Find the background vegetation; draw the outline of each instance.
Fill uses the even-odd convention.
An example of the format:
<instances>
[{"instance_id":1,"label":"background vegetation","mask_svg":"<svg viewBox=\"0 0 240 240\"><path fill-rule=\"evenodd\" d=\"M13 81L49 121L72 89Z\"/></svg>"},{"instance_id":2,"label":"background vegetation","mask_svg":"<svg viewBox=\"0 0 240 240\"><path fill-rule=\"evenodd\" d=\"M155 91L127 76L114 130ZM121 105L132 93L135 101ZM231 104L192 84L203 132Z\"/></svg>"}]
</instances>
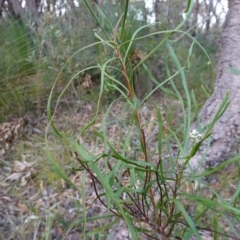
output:
<instances>
[{"instance_id":1,"label":"background vegetation","mask_svg":"<svg viewBox=\"0 0 240 240\"><path fill-rule=\"evenodd\" d=\"M35 111L39 113L44 111L48 94L54 80L61 69L71 55L84 46L95 41L94 32L102 34L97 22L92 18L83 1L59 1L36 1L31 4L27 1L2 2L0 27L1 32L0 45L0 82L1 86L0 109L0 121L5 121L14 116L22 117L29 111ZM122 37L124 41L129 40L134 30L150 22L157 20L159 23L141 32L142 35L159 30L170 29L180 23L183 18L183 12L187 4L177 0L169 2L157 0L149 7L149 1L131 1L126 22L126 27ZM214 62L217 46L216 41L220 32L226 10L220 1L216 2L199 0L195 2L194 12L184 29L202 44ZM73 57L61 76L62 81L58 83L60 88L74 75L81 69L96 63L100 63L113 54L101 46L95 46L89 51L77 54ZM199 89L202 83L212 90L213 82L208 61L198 47L194 47L191 59L192 66L188 72L189 89ZM150 67L155 78L160 82L166 77L165 65L174 68L164 49L160 49L145 63ZM155 35L151 39L135 41L129 53L129 57L133 65L135 64L161 40L161 36ZM116 23L126 6L120 1L88 1L95 11L97 6L101 7L112 24ZM135 73L135 82L138 82L136 89L137 95L142 97L143 93L149 92L153 86L147 75L140 70ZM176 44L175 48L182 61L186 59L190 43L189 39L179 34L180 39ZM81 86L85 75L81 74L76 79L70 91L72 95L76 94L76 86ZM88 71L95 86L99 85L99 73L95 68ZM205 98L203 92L198 91L197 98L204 102ZM115 71L116 78L121 74ZM106 23L102 22L107 31Z\"/></svg>"}]
</instances>

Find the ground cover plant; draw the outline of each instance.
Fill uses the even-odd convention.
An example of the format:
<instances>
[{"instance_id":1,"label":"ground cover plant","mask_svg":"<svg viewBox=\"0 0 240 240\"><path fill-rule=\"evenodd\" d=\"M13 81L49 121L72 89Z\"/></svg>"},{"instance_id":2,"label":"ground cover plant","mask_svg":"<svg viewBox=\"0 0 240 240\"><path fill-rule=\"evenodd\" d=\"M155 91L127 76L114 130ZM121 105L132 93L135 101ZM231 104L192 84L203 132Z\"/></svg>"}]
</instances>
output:
<instances>
[{"instance_id":1,"label":"ground cover plant","mask_svg":"<svg viewBox=\"0 0 240 240\"><path fill-rule=\"evenodd\" d=\"M57 78L49 97L48 106L48 117L50 122L45 135L47 157L53 168L65 182L78 190L81 197L81 216L79 220L71 224L69 229L78 226L82 228L81 238L88 239L107 239L106 232L121 220L125 223L132 239L142 239L146 237L150 239L202 239L201 232L205 230L213 239L238 239L239 213L239 194L240 188L236 187L234 194L227 200L222 192L213 190L210 185L201 179L220 171L225 167L240 160L238 155L214 169L198 173L198 169L191 169L189 163L200 147L203 141L207 141L214 125L224 113L229 104L228 91L213 120L205 126L200 126L199 105L196 100L195 93L189 89L185 72L191 68L191 59L193 48L198 47L208 56L206 52L198 42L188 34L180 30L188 19L193 6L193 1L189 1L184 21L172 30L158 30L144 35L140 34L143 29L150 28L153 24L146 25L136 29L128 40L123 39L128 10L128 0L124 11L114 26L101 9L97 7L98 17L94 12L89 4L85 1L90 11L102 30L95 33L96 42L81 49L76 53L87 51L92 47L97 46L111 49L113 56L106 59L102 58L98 65L93 65L80 70L71 78L58 98L54 110L51 105L54 88L59 78ZM99 93L95 113L91 120L76 132L67 132L57 127L54 118L57 113L59 103L68 88L77 75L92 69L98 69L100 73L100 82ZM162 105L156 106L148 116L144 116L143 109L147 107L146 102L158 89L175 100L179 113L180 124L173 129L166 120ZM147 64L147 60L160 48L166 48L171 63L174 67L170 70L166 62L165 70L168 77L159 83L152 74ZM134 42L150 38L155 35L162 36L161 41L147 53L141 54L135 48L134 53L138 52L137 61L132 61L132 56L129 52ZM49 131L53 131L62 147L73 154L76 161L66 169L57 161L59 149L52 148ZM188 50L188 56L185 62L180 62L175 50L179 34L191 39L192 43ZM134 76L137 70L144 72L153 83L153 88L147 88L146 93L140 97L136 95L136 88L139 84ZM90 205L97 203L101 215L96 213L88 215L88 203L86 203L86 182L90 179L94 198ZM103 96L110 91L115 91L119 93L119 97L113 100L105 109L100 111ZM125 102L127 108L126 115L122 117L112 115L113 109L120 102ZM69 176L69 172L80 172L81 180L78 186ZM196 129L191 129L191 124L196 121ZM94 222L92 230L88 227L90 222ZM113 132L112 125L113 121L116 125ZM166 89L166 83L171 86ZM211 151L210 145L206 151ZM182 91L178 91L180 84ZM122 79L117 78L121 74Z\"/></svg>"}]
</instances>

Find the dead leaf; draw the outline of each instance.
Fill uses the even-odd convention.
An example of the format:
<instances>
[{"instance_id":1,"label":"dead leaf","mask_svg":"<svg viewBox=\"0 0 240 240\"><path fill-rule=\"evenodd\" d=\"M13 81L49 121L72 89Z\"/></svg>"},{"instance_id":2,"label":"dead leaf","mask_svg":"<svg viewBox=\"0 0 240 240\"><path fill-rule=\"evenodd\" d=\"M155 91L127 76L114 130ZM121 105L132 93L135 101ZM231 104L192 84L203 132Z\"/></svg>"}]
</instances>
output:
<instances>
[{"instance_id":1,"label":"dead leaf","mask_svg":"<svg viewBox=\"0 0 240 240\"><path fill-rule=\"evenodd\" d=\"M97 123L93 125L94 128L99 129L102 125L102 123Z\"/></svg>"},{"instance_id":2,"label":"dead leaf","mask_svg":"<svg viewBox=\"0 0 240 240\"><path fill-rule=\"evenodd\" d=\"M17 201L17 205L18 209L22 211L23 212L29 212L29 211L26 205L22 203L19 201Z\"/></svg>"},{"instance_id":3,"label":"dead leaf","mask_svg":"<svg viewBox=\"0 0 240 240\"><path fill-rule=\"evenodd\" d=\"M84 89L88 89L93 87L93 83L91 77L91 75L90 74L86 74L83 80L84 80L82 84L81 85Z\"/></svg>"},{"instance_id":4,"label":"dead leaf","mask_svg":"<svg viewBox=\"0 0 240 240\"><path fill-rule=\"evenodd\" d=\"M22 173L21 172L19 173L14 173L8 176L5 180L5 181L9 181L7 180L11 181L18 180L22 177Z\"/></svg>"},{"instance_id":5,"label":"dead leaf","mask_svg":"<svg viewBox=\"0 0 240 240\"><path fill-rule=\"evenodd\" d=\"M24 161L22 162L18 161L14 161L14 165L13 170L16 172L21 172L27 169L28 168L32 167L35 163L36 162L30 162Z\"/></svg>"},{"instance_id":6,"label":"dead leaf","mask_svg":"<svg viewBox=\"0 0 240 240\"><path fill-rule=\"evenodd\" d=\"M12 199L10 197L6 196L2 196L2 199L8 201L8 202L12 202Z\"/></svg>"},{"instance_id":7,"label":"dead leaf","mask_svg":"<svg viewBox=\"0 0 240 240\"><path fill-rule=\"evenodd\" d=\"M81 240L79 235L74 233L69 234L65 239L68 240Z\"/></svg>"}]
</instances>

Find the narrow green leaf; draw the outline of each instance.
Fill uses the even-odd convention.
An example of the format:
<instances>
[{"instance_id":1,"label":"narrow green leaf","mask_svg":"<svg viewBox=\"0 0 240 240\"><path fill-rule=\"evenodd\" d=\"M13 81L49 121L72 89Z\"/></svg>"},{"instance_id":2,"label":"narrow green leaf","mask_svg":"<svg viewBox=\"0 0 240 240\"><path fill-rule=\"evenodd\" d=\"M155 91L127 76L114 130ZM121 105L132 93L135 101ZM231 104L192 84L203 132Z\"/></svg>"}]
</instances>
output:
<instances>
[{"instance_id":1,"label":"narrow green leaf","mask_svg":"<svg viewBox=\"0 0 240 240\"><path fill-rule=\"evenodd\" d=\"M208 93L206 89L202 84L201 86L206 96L209 97L212 95L213 91L210 93Z\"/></svg>"},{"instance_id":2,"label":"narrow green leaf","mask_svg":"<svg viewBox=\"0 0 240 240\"><path fill-rule=\"evenodd\" d=\"M126 0L124 12L122 24L121 29L120 39L122 39L123 34L125 27L126 20L128 11L129 4L129 0Z\"/></svg>"},{"instance_id":3,"label":"narrow green leaf","mask_svg":"<svg viewBox=\"0 0 240 240\"><path fill-rule=\"evenodd\" d=\"M161 111L158 107L157 115L158 119L158 149L159 161L162 157L162 147L163 131L163 123ZM162 162L160 164L161 166L160 167L162 168Z\"/></svg>"},{"instance_id":4,"label":"narrow green leaf","mask_svg":"<svg viewBox=\"0 0 240 240\"><path fill-rule=\"evenodd\" d=\"M147 169L144 169L147 165L148 166L152 168L154 168L154 165L152 163L148 162L140 161L136 161L130 160L124 157L120 154L118 152L107 139L107 143L110 149L113 153L112 155L111 153L111 157L113 157L124 162L128 164L137 166L141 168L143 168L142 170L146 171L145 170ZM104 139L104 138L103 134L97 131L94 132L101 138Z\"/></svg>"},{"instance_id":5,"label":"narrow green leaf","mask_svg":"<svg viewBox=\"0 0 240 240\"><path fill-rule=\"evenodd\" d=\"M79 144L75 141L73 145L74 148L77 152L80 158L83 162L87 162L94 161L91 155L84 147L84 146Z\"/></svg>"},{"instance_id":6,"label":"narrow green leaf","mask_svg":"<svg viewBox=\"0 0 240 240\"><path fill-rule=\"evenodd\" d=\"M86 4L88 9L98 24L107 38L109 39L107 40L111 40L110 36L108 34L105 30L101 23L100 22L98 18L94 12L91 6L88 1L89 0L84 0L85 4Z\"/></svg>"},{"instance_id":7,"label":"narrow green leaf","mask_svg":"<svg viewBox=\"0 0 240 240\"><path fill-rule=\"evenodd\" d=\"M236 156L224 162L213 169L209 170L205 170L202 174L196 176L196 178L198 178L210 175L213 173L218 172L225 167L231 164L232 163L236 162L240 160L240 156L238 156L240 155Z\"/></svg>"},{"instance_id":8,"label":"narrow green leaf","mask_svg":"<svg viewBox=\"0 0 240 240\"><path fill-rule=\"evenodd\" d=\"M201 238L192 219L191 218L188 214L187 212L181 203L176 199L169 199L169 201L173 201L176 205L176 206L182 213L185 219L189 225L195 235L197 239L197 240L201 240Z\"/></svg>"},{"instance_id":9,"label":"narrow green leaf","mask_svg":"<svg viewBox=\"0 0 240 240\"><path fill-rule=\"evenodd\" d=\"M237 189L231 199L229 203L230 204L235 204L236 201L239 200L240 196L240 183L239 181ZM239 162L238 160L237 164Z\"/></svg>"},{"instance_id":10,"label":"narrow green leaf","mask_svg":"<svg viewBox=\"0 0 240 240\"><path fill-rule=\"evenodd\" d=\"M113 27L111 23L107 17L97 3L96 5L95 3L95 8L96 6L97 10L102 18L104 22L105 23L108 30L111 31L113 30Z\"/></svg>"},{"instance_id":11,"label":"narrow green leaf","mask_svg":"<svg viewBox=\"0 0 240 240\"><path fill-rule=\"evenodd\" d=\"M116 58L112 58L110 59L103 64L103 66L98 66L101 70L101 80L99 94L97 104L97 108L95 114L95 115L92 120L90 120L88 124L85 126L83 128L80 133L80 135L84 133L88 128L94 124L99 112L99 109L101 104L101 100L104 88L104 80L105 70L108 64L114 60Z\"/></svg>"},{"instance_id":12,"label":"narrow green leaf","mask_svg":"<svg viewBox=\"0 0 240 240\"><path fill-rule=\"evenodd\" d=\"M220 198L219 197L218 201L211 200L200 196L192 195L190 195L188 196L189 200L194 200L210 208L215 209L216 213L217 212L219 211L216 209L220 208L224 210L221 211L229 211L234 214L239 216L240 214L240 210L237 208L230 206L228 202L226 202L222 197L220 202L219 203Z\"/></svg>"},{"instance_id":13,"label":"narrow green leaf","mask_svg":"<svg viewBox=\"0 0 240 240\"><path fill-rule=\"evenodd\" d=\"M187 62L188 63L187 66L189 69L191 65L190 62L190 58L192 54L193 47L195 43L194 41L193 41L188 51L188 55Z\"/></svg>"},{"instance_id":14,"label":"narrow green leaf","mask_svg":"<svg viewBox=\"0 0 240 240\"><path fill-rule=\"evenodd\" d=\"M195 2L192 0L188 0L187 8L184 10L184 13L188 12L190 8L191 4L191 2Z\"/></svg>"},{"instance_id":15,"label":"narrow green leaf","mask_svg":"<svg viewBox=\"0 0 240 240\"><path fill-rule=\"evenodd\" d=\"M226 93L226 94L214 117L212 121L213 122L210 122L207 126L207 130L206 134L208 134L212 129L215 124L224 113L229 105L230 104L229 97L229 89Z\"/></svg>"},{"instance_id":16,"label":"narrow green leaf","mask_svg":"<svg viewBox=\"0 0 240 240\"><path fill-rule=\"evenodd\" d=\"M228 68L229 71L237 75L240 75L240 70L233 68Z\"/></svg>"},{"instance_id":17,"label":"narrow green leaf","mask_svg":"<svg viewBox=\"0 0 240 240\"><path fill-rule=\"evenodd\" d=\"M188 140L188 136L190 128L191 120L191 100L189 90L187 84L186 76L174 50L170 43L167 40L166 45L173 60L180 74L182 82L182 85L184 89L185 96L187 99L187 115L183 109L184 119L184 125L183 136L184 142L183 146L184 154L187 150ZM182 99L182 96L180 96L180 99Z\"/></svg>"},{"instance_id":18,"label":"narrow green leaf","mask_svg":"<svg viewBox=\"0 0 240 240\"><path fill-rule=\"evenodd\" d=\"M215 216L214 219L214 225L213 223L214 227L214 231L213 240L217 240L218 238L218 233L217 235L218 229L218 217Z\"/></svg>"}]
</instances>

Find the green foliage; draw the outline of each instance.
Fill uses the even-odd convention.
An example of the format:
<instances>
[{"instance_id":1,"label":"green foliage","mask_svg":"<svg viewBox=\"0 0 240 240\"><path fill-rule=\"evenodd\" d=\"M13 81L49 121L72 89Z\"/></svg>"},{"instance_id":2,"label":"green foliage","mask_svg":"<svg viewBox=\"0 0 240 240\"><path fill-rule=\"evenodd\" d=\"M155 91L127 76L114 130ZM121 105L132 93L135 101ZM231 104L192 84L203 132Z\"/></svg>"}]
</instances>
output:
<instances>
[{"instance_id":1,"label":"green foliage","mask_svg":"<svg viewBox=\"0 0 240 240\"><path fill-rule=\"evenodd\" d=\"M23 83L25 83L24 78L26 78L30 75L34 73L35 69L34 63L28 61L27 58L31 54L32 46L32 42L26 26L20 22L10 20L6 23L2 23L0 26L1 37L0 38L0 86L1 90L0 103L0 110L1 108L0 116L4 118L7 112L14 111L18 109L20 116L24 103L24 91L28 87Z\"/></svg>"},{"instance_id":2,"label":"green foliage","mask_svg":"<svg viewBox=\"0 0 240 240\"><path fill-rule=\"evenodd\" d=\"M214 232L215 238L225 234L219 231L217 220L223 217L229 220L227 212L237 217L240 212L234 204L239 191L238 189L231 202L227 202L218 194L218 200L214 199L215 192L211 200L202 195L201 190L197 188L191 193L185 185L193 181L197 183L202 176L207 176L223 167L223 164L217 169L197 175L194 170L186 171L188 164L197 152L203 141L207 140L214 125L219 119L229 104L228 92L222 102L212 122L202 128L198 126L197 132L202 134L200 139L196 138L191 144L188 138L194 134L190 132L190 126L194 117L199 120L199 108L193 91L189 89L186 72L191 69L190 60L193 54L193 44L189 47L185 61L179 59L175 46L179 42L174 37L175 33L185 34L199 46L202 46L188 35L180 30L184 23L180 23L177 27L172 30L141 32L147 28L151 29L152 25L139 26L131 36L127 20L128 0L126 3L123 18L119 17L119 23L111 24L111 20L98 8L100 18L85 0L91 13L98 23L104 22L100 27L103 31L95 34L96 42L81 49L70 57L64 67L78 54L99 46L111 54L103 56L100 63L89 68L80 69L78 74L91 69L99 69L101 75L96 113L90 122L82 128L77 136L67 136L56 127L53 119L58 107L61 98L74 79L73 76L59 96L53 113L51 109L51 101L54 95L54 90L64 68L59 74L50 93L47 110L49 119L49 125L45 135L48 158L54 170L67 182L81 191L70 179L58 162L49 145L48 134L50 127L54 130L58 137L64 140L65 146L76 153L79 166L71 170L88 173L93 183L96 197L112 214L104 216L111 221L103 228L96 229L92 232L84 232L83 236L100 236L106 229L111 227L119 218L124 220L133 239L138 239L141 233L151 236L155 239L172 237L184 239L190 239L194 234L197 240L201 238L198 230L205 229ZM152 156L156 155L156 146L153 151L148 144L146 132L146 127L141 116L143 103L158 89L178 100L182 116L182 122L177 131L164 122L162 112L157 109L157 120L155 124L158 128L157 139L157 160L153 160ZM129 131L123 132L117 136L119 144L110 141L110 133L108 127L112 106L120 100L116 98L107 108L101 122L101 127L97 131L93 126L98 117L102 98L105 93L105 86L119 92L121 98L125 100L132 114L131 120L127 119L122 121L123 125L129 125ZM162 48L167 52L168 62L165 66L167 77L159 83L145 63ZM134 43L139 40L150 39L155 35L159 36L160 41L141 58L136 64L132 65L129 56ZM140 68L156 86L145 95L143 99L139 99L135 92L133 74ZM133 140L133 135L137 136L139 144L137 150L139 154L129 157L128 150ZM95 134L94 144L91 148L83 142L78 142L75 137L83 137L90 134ZM170 156L167 161L161 156L165 146L169 150ZM177 153L172 154L170 142L176 143L178 149ZM189 17L194 1L189 1L189 5L186 11ZM211 211L213 221L207 221L203 218ZM120 74L125 84L113 74L112 69ZM104 30L105 23L108 27L116 25L109 32ZM103 144L103 151L97 151L99 144ZM81 221L85 223L92 220L86 217ZM240 159L238 157L230 160L226 164ZM104 53L100 50L101 58ZM164 87L168 83L170 87ZM96 215L95 219L101 219Z\"/></svg>"},{"instance_id":3,"label":"green foliage","mask_svg":"<svg viewBox=\"0 0 240 240\"><path fill-rule=\"evenodd\" d=\"M15 115L22 116L35 109L40 113L45 105L52 83L61 69L65 65L58 83L59 91L63 88L69 78L75 79L68 91L72 96L79 98L79 92L75 90L83 83L85 74L90 74L95 86L98 87L100 76L99 68L86 69L92 65L102 64L113 57L113 50L106 45L98 44L86 51L76 52L81 48L96 41L97 35L111 42L118 20L122 17L116 32L122 52L127 51L125 57L127 70L131 72L129 78L137 96L142 100L147 96L158 83L162 83L168 76L165 66L167 65L170 72L175 72L175 67L166 48L157 46L169 34L174 37L179 36L178 41L171 42L182 66L186 67L184 61L188 55L187 51L191 43L191 39L184 37L181 32L171 32L166 29L173 29L179 22L180 24L175 30L182 28L182 15L178 12L180 1L174 1L167 11L160 15L159 24L141 27L148 24L148 18L150 14L143 1L130 1L128 6L121 2L103 1L102 10L96 5L88 4L96 18L92 18L88 7L82 0L80 6L73 9L69 8L63 15L52 12L44 12L41 20L42 24L37 29L31 18L27 23L25 20L17 21L13 19L3 18L0 24L1 31L0 48L0 84L1 88L0 105L0 121L4 121ZM198 90L202 84L206 86L207 91L211 93L212 87L211 64L201 50L195 45L191 54L191 65L186 73L188 80L189 89ZM125 84L125 80L121 73L119 60L111 61L112 66L106 73ZM214 33L214 37L208 36L209 41L205 41L205 34L197 34L199 40L213 57L216 50L212 40L216 38ZM104 88L113 94L118 94L112 86L113 78L106 76ZM149 75L141 66L142 59L156 81L149 80ZM202 104L206 99L205 92L201 91L196 97ZM182 95L183 92L181 84L175 83ZM140 30L135 33L134 41L130 41L136 29ZM79 73L79 69L87 70ZM152 34L152 37L145 37ZM152 49L155 50L149 55ZM160 94L156 89L155 93ZM69 58L73 54L75 55Z\"/></svg>"}]
</instances>

